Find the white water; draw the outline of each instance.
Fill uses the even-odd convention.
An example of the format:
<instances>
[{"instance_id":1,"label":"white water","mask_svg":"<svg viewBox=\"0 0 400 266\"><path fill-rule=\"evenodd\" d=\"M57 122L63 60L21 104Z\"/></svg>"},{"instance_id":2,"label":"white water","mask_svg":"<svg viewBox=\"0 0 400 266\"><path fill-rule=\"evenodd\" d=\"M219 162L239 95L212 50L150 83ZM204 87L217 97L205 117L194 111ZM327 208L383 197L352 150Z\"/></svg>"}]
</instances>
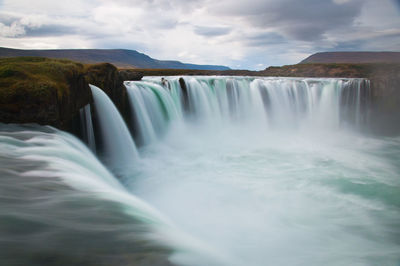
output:
<instances>
[{"instance_id":1,"label":"white water","mask_svg":"<svg viewBox=\"0 0 400 266\"><path fill-rule=\"evenodd\" d=\"M256 125L264 130L334 130L348 126L355 128L368 125L368 101L360 101L361 96L369 94L369 83L361 79L316 79L294 78L248 78L184 77L187 88L189 111L184 111L184 93L180 87L178 77L169 78L169 87L163 87L159 77L148 78L143 82L125 82L128 91L139 137L142 144L148 144L155 141L171 123L182 123L185 117L185 123L195 123L199 126L208 127L215 125L234 125L239 123L249 125Z\"/></svg>"},{"instance_id":2,"label":"white water","mask_svg":"<svg viewBox=\"0 0 400 266\"><path fill-rule=\"evenodd\" d=\"M185 77L189 98L189 113L183 111L181 90L177 78L169 77L169 88L161 86L159 76L140 82L127 82L128 90L160 90L169 92L170 102L174 102L173 110L181 114L168 123L168 130L161 141L148 142L141 149L142 159L134 174L122 179L132 192L149 202L173 220L184 231L205 243L213 251L224 256L228 263L213 262L206 256L195 256L190 249L172 256L173 262L184 265L396 265L400 260L400 184L399 171L400 139L378 139L365 136L357 131L365 128L367 104L358 99L369 87L361 88L363 80L329 79L296 79L274 78L257 79L243 78ZM155 127L160 121L150 119Z\"/></svg>"},{"instance_id":3,"label":"white water","mask_svg":"<svg viewBox=\"0 0 400 266\"><path fill-rule=\"evenodd\" d=\"M102 156L107 165L117 172L125 171L134 164L134 162L138 157L138 153L135 144L123 119L112 102L104 92L95 86L91 85L90 86L94 100L95 108L101 131L102 141L104 150Z\"/></svg>"},{"instance_id":4,"label":"white water","mask_svg":"<svg viewBox=\"0 0 400 266\"><path fill-rule=\"evenodd\" d=\"M140 82L125 82L134 117L131 122L138 137L140 160L126 125L107 96L97 88L92 87L97 117L102 137L107 166L118 174L119 180L109 173L80 142L71 136L55 130L41 127L24 129L8 127L0 132L0 159L3 184L0 188L0 251L0 260L6 264L59 265L139 265L165 265L167 259L177 265L251 265L397 265L400 261L400 138L383 138L369 137L360 131L368 127L368 83L358 79L340 79L185 77L187 92L182 91L177 77L168 77L168 86L162 86L160 77L152 77Z\"/></svg>"},{"instance_id":5,"label":"white water","mask_svg":"<svg viewBox=\"0 0 400 266\"><path fill-rule=\"evenodd\" d=\"M100 162L86 146L72 135L52 128L35 125L24 126L0 124L0 174L2 182L0 188L1 197L0 202L0 262L5 265L115 265L170 265L168 258L172 248L178 254L188 249L192 250L192 256L205 257L214 261L221 261L220 255L209 249L201 242L182 232L167 218L154 208L128 191Z\"/></svg>"},{"instance_id":6,"label":"white water","mask_svg":"<svg viewBox=\"0 0 400 266\"><path fill-rule=\"evenodd\" d=\"M137 129L139 142L143 144L148 144L155 141L157 138L165 132L168 122L175 119L179 116L179 111L175 108L177 108L168 92L158 84L139 82L132 83L128 82L126 85L135 120L131 122L134 123Z\"/></svg>"}]
</instances>

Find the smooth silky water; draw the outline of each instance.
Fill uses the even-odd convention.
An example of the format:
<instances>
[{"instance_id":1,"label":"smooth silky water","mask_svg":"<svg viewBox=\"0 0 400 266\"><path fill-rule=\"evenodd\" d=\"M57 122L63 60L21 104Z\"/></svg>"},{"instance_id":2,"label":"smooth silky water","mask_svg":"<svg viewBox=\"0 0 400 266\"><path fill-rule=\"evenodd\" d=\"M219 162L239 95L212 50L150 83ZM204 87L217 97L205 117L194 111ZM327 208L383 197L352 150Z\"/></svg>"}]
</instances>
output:
<instances>
[{"instance_id":1,"label":"smooth silky water","mask_svg":"<svg viewBox=\"0 0 400 266\"><path fill-rule=\"evenodd\" d=\"M53 260L100 265L260 265L400 265L400 137L376 137L368 134L369 82L359 79L310 79L226 77L184 77L184 90L178 77L166 77L167 82L161 83L161 77L150 77L138 82L125 82L132 109L131 138L115 114L107 114L126 132L117 139L101 133L106 148L98 156L119 178L114 177L77 139L65 133L49 128L2 125L0 144L3 174L0 215L11 220L0 219L1 245L8 248L0 258L14 263L12 254L26 256L41 265L59 265L47 258L53 253ZM98 116L106 112L101 105L113 105L102 96L94 101ZM86 129L86 141L94 152L93 136L98 139L100 134ZM85 128L93 128L85 111ZM121 155L131 151L130 165ZM114 142L123 151L119 153L111 148ZM108 123L105 117L98 128L102 129Z\"/></svg>"}]
</instances>

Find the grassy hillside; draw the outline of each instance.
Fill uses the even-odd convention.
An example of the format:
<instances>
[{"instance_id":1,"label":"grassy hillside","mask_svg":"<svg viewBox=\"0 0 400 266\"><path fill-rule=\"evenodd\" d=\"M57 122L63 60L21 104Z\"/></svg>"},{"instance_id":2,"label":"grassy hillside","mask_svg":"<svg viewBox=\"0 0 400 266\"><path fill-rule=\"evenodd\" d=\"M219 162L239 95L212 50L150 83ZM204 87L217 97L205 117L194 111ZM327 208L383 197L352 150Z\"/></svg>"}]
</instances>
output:
<instances>
[{"instance_id":1,"label":"grassy hillside","mask_svg":"<svg viewBox=\"0 0 400 266\"><path fill-rule=\"evenodd\" d=\"M27 97L27 94L32 95L39 95L43 98L47 97L54 91L60 99L65 94L69 92L67 84L69 78L73 77L75 75L83 74L84 69L82 64L66 60L59 60L34 57L20 57L18 58L0 58L0 103L5 104L12 101L13 98L18 97Z\"/></svg>"}]
</instances>

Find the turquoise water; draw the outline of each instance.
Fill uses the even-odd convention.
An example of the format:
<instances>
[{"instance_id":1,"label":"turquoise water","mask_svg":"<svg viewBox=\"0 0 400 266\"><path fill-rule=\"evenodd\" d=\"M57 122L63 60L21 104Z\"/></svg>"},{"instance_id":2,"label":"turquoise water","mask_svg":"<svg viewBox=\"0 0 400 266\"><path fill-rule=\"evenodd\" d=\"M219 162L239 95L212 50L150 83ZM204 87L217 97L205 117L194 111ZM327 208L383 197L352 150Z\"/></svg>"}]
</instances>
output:
<instances>
[{"instance_id":1,"label":"turquoise water","mask_svg":"<svg viewBox=\"0 0 400 266\"><path fill-rule=\"evenodd\" d=\"M98 93L96 112L104 117L95 121L101 125L93 126L89 111L82 113L85 138L91 150L73 136L49 127L0 124L0 261L2 265L217 265L225 266L298 265L400 265L400 137L388 138L368 135L368 104L362 101L369 89L367 81L356 79L307 79L227 77L184 77L188 91L183 92L176 77L167 77L168 83L163 86L159 77L152 77L140 82L126 82L133 115L128 128L106 96ZM100 142L106 147L92 147ZM100 151L97 157L91 151ZM101 128L100 134L93 128ZM127 128L137 130L129 133ZM105 132L112 124L112 130Z\"/></svg>"},{"instance_id":2,"label":"turquoise water","mask_svg":"<svg viewBox=\"0 0 400 266\"><path fill-rule=\"evenodd\" d=\"M400 261L400 139L377 139L346 132L303 132L295 135L282 132L262 133L240 128L214 130L200 130L196 127L179 132L172 131L163 142L143 149L141 162L133 178L129 177L125 182L132 191L173 220L182 230L190 234L224 257L224 265L397 265ZM221 261L212 263L196 256L181 258L178 254L173 261L187 265L221 265Z\"/></svg>"}]
</instances>

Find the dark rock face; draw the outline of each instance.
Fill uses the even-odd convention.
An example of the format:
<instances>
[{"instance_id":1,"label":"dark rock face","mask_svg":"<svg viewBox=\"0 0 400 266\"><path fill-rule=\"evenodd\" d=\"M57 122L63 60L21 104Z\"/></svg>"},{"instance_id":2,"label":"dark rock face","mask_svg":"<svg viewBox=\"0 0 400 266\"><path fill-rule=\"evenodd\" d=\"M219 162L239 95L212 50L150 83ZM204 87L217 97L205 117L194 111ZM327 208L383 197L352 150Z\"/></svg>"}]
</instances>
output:
<instances>
[{"instance_id":1,"label":"dark rock face","mask_svg":"<svg viewBox=\"0 0 400 266\"><path fill-rule=\"evenodd\" d=\"M0 122L9 123L37 123L45 125L50 125L65 130L71 130L73 118L78 115L79 109L91 101L91 93L84 78L84 73L83 66L70 61L60 60L54 60L42 58L19 58L17 59L5 59L1 62L0 73Z\"/></svg>"},{"instance_id":2,"label":"dark rock face","mask_svg":"<svg viewBox=\"0 0 400 266\"><path fill-rule=\"evenodd\" d=\"M106 63L85 66L71 61L32 57L28 58L12 58L0 59L0 122L7 123L36 123L51 126L74 133L79 132L79 109L92 102L92 96L88 83L99 87L109 96L126 120L130 115L126 89L123 84L123 80L140 80L143 75L139 72L128 70L120 71L113 65Z\"/></svg>"},{"instance_id":3,"label":"dark rock face","mask_svg":"<svg viewBox=\"0 0 400 266\"><path fill-rule=\"evenodd\" d=\"M123 83L124 81L129 80L134 81L141 80L143 76L142 73L132 70L118 70L114 65L107 63L103 63L101 64L89 65L86 70L85 78L88 83L96 86L103 90L110 98L116 106L119 111L127 122L131 117L129 103L126 89Z\"/></svg>"},{"instance_id":4,"label":"dark rock face","mask_svg":"<svg viewBox=\"0 0 400 266\"><path fill-rule=\"evenodd\" d=\"M123 70L119 70L119 75L121 80L124 81L138 81L142 79L143 77L143 73L138 71L127 69Z\"/></svg>"},{"instance_id":5,"label":"dark rock face","mask_svg":"<svg viewBox=\"0 0 400 266\"><path fill-rule=\"evenodd\" d=\"M78 76L68 79L69 88L70 88L68 96L61 99L60 106L60 115L61 121L64 121L63 127L67 130L73 132L77 128L76 124L79 120L79 110L86 105L92 102L92 97L91 92L88 88L88 86L83 74L78 75Z\"/></svg>"},{"instance_id":6,"label":"dark rock face","mask_svg":"<svg viewBox=\"0 0 400 266\"><path fill-rule=\"evenodd\" d=\"M89 65L86 70L85 78L88 83L96 86L100 88L107 94L117 107L120 111L125 109L126 104L125 102L126 98L126 90L124 89L122 80L120 78L117 68L111 64L107 63L103 63L101 64Z\"/></svg>"},{"instance_id":7,"label":"dark rock face","mask_svg":"<svg viewBox=\"0 0 400 266\"><path fill-rule=\"evenodd\" d=\"M184 79L183 78L179 78L179 83L182 90L182 98L184 110L187 112L190 112L190 106L189 101L188 90Z\"/></svg>"},{"instance_id":8,"label":"dark rock face","mask_svg":"<svg viewBox=\"0 0 400 266\"><path fill-rule=\"evenodd\" d=\"M372 96L370 120L372 132L377 134L392 135L400 135L400 65L387 65L374 69L370 78L371 82Z\"/></svg>"}]
</instances>

